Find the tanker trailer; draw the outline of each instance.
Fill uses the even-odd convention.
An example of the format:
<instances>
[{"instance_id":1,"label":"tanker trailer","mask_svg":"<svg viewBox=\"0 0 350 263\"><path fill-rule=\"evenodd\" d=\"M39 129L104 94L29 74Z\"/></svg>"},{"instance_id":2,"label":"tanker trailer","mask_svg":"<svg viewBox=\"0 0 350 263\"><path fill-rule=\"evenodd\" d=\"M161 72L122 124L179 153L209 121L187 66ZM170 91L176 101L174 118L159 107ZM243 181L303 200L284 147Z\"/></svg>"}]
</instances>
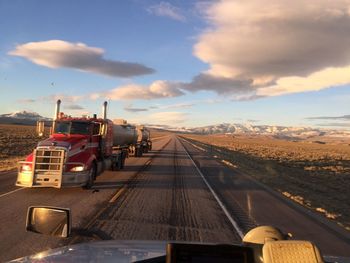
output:
<instances>
[{"instance_id":1,"label":"tanker trailer","mask_svg":"<svg viewBox=\"0 0 350 263\"><path fill-rule=\"evenodd\" d=\"M113 128L114 137L113 140L114 145L124 148L127 147L128 149L129 156L140 157L142 154L140 149L140 145L138 143L138 134L135 126L128 124L126 120L121 119L117 119L112 122L114 123Z\"/></svg>"},{"instance_id":2,"label":"tanker trailer","mask_svg":"<svg viewBox=\"0 0 350 263\"><path fill-rule=\"evenodd\" d=\"M140 146L141 151L141 155L144 151L146 153L152 148L150 148L152 143L151 142L150 138L150 134L149 130L142 125L135 127L137 128L137 132L138 136L137 141Z\"/></svg>"}]
</instances>

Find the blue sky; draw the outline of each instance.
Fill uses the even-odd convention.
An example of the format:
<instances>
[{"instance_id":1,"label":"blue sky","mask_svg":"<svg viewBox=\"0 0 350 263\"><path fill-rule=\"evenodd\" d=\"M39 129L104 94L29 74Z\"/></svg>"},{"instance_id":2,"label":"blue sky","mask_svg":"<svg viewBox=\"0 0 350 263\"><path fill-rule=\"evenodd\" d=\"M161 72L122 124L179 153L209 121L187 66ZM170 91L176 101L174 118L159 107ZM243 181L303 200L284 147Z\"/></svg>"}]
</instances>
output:
<instances>
[{"instance_id":1,"label":"blue sky","mask_svg":"<svg viewBox=\"0 0 350 263\"><path fill-rule=\"evenodd\" d=\"M73 115L99 113L103 100L109 100L109 118L125 118L132 122L192 127L227 122L251 122L255 124L268 124L349 128L350 72L350 36L344 34L350 27L350 15L348 3L340 1L335 4L325 2L321 5L304 4L302 0L290 7L274 1L264 2L251 0L249 5L238 1L104 1L10 1L0 0L0 30L2 37L0 44L0 114L29 109L49 118L53 114L55 98L62 98L63 111ZM311 120L307 117L330 117ZM274 21L273 28L268 21ZM301 25L292 22L297 20ZM259 10L264 10L263 16Z\"/></svg>"}]
</instances>

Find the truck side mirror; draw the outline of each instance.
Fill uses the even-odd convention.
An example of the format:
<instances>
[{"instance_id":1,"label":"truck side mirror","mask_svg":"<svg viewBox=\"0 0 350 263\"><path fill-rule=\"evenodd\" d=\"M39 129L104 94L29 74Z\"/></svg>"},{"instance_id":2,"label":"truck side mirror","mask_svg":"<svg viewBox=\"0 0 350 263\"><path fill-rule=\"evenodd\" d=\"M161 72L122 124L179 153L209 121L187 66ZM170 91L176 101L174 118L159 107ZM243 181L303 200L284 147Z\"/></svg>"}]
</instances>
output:
<instances>
[{"instance_id":1,"label":"truck side mirror","mask_svg":"<svg viewBox=\"0 0 350 263\"><path fill-rule=\"evenodd\" d=\"M45 122L43 121L37 121L37 126L36 128L37 134L40 138L41 137L44 135L45 126Z\"/></svg>"},{"instance_id":2,"label":"truck side mirror","mask_svg":"<svg viewBox=\"0 0 350 263\"><path fill-rule=\"evenodd\" d=\"M61 237L65 237L65 238L69 236L71 231L71 214L70 209L66 208L50 207L46 207L32 206L28 208L27 215L26 230L32 232L53 236Z\"/></svg>"}]
</instances>

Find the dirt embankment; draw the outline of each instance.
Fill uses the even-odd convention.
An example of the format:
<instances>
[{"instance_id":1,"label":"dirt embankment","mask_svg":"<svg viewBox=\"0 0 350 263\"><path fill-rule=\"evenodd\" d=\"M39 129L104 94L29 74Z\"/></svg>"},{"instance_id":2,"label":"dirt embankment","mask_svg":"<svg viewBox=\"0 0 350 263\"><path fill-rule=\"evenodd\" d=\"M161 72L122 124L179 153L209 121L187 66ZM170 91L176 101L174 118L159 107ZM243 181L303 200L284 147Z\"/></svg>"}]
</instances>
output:
<instances>
[{"instance_id":1,"label":"dirt embankment","mask_svg":"<svg viewBox=\"0 0 350 263\"><path fill-rule=\"evenodd\" d=\"M328 218L337 222L348 230L350 230L350 193L349 189L350 183L350 145L347 143L342 144L330 143L323 144L307 141L294 142L275 139L261 136L255 137L224 135L185 135L184 137L190 139L203 149L207 151L221 159L225 160L242 172L252 176L261 182L280 192L289 198L302 205L321 213Z\"/></svg>"}]
</instances>

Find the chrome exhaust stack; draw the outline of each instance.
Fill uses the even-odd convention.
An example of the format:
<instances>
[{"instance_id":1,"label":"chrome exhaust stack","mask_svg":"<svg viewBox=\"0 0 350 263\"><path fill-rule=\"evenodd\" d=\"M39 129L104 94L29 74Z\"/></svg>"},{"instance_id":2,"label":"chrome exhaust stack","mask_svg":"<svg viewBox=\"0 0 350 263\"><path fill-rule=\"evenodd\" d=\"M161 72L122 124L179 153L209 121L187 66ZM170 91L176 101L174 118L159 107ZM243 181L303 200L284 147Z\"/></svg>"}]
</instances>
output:
<instances>
[{"instance_id":1,"label":"chrome exhaust stack","mask_svg":"<svg viewBox=\"0 0 350 263\"><path fill-rule=\"evenodd\" d=\"M61 101L59 98L56 103L56 105L54 119L55 120L59 118L60 109Z\"/></svg>"},{"instance_id":2,"label":"chrome exhaust stack","mask_svg":"<svg viewBox=\"0 0 350 263\"><path fill-rule=\"evenodd\" d=\"M104 120L108 119L107 118L107 106L108 104L106 100L103 104L102 111L102 115Z\"/></svg>"}]
</instances>

